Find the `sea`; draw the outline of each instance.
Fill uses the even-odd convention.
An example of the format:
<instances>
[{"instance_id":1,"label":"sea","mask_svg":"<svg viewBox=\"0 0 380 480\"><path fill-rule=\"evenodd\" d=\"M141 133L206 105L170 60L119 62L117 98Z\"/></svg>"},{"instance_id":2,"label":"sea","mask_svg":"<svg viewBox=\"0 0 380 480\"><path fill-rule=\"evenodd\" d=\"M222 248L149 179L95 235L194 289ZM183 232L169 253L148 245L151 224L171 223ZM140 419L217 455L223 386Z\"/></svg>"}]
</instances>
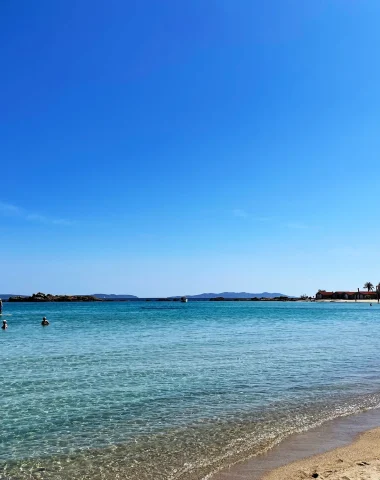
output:
<instances>
[{"instance_id":1,"label":"sea","mask_svg":"<svg viewBox=\"0 0 380 480\"><path fill-rule=\"evenodd\" d=\"M8 321L9 329L0 331L0 478L8 480L35 479L205 480L229 466L265 452L296 432L305 432L332 420L380 407L380 306L360 303L266 302L151 302L130 301L125 302L69 303L4 303L3 316ZM40 323L44 315L51 324L43 328Z\"/></svg>"}]
</instances>

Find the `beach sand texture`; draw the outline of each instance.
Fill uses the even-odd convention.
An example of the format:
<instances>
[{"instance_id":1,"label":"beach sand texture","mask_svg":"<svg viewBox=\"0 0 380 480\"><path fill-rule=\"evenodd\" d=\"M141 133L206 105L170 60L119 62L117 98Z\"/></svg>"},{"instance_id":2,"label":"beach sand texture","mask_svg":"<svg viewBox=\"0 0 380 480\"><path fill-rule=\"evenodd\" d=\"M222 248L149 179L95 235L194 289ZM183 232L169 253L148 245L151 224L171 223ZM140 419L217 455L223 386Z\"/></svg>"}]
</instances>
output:
<instances>
[{"instance_id":1,"label":"beach sand texture","mask_svg":"<svg viewBox=\"0 0 380 480\"><path fill-rule=\"evenodd\" d=\"M329 452L291 463L265 474L262 480L300 480L316 478L323 480L380 480L380 427L366 432L359 436L356 441L349 445L344 447L338 448Z\"/></svg>"}]
</instances>

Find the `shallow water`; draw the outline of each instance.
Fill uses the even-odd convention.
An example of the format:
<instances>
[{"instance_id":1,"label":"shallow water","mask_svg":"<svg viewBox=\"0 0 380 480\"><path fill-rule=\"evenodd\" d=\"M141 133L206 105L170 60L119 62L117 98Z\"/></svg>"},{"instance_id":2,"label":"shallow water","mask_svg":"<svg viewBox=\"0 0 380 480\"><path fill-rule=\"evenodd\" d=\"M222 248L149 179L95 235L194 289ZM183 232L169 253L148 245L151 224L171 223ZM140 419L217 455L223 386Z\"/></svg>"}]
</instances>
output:
<instances>
[{"instance_id":1,"label":"shallow water","mask_svg":"<svg viewBox=\"0 0 380 480\"><path fill-rule=\"evenodd\" d=\"M9 478L106 478L199 480L222 467L267 449L292 432L306 430L327 420L377 407L380 403L380 390L378 340L380 333L380 306L364 304L345 304L225 302L190 302L186 304L154 302L106 302L81 304L5 304L9 329L0 334L2 365L0 374L2 413L0 432L0 471ZM51 321L50 327L40 327L43 314Z\"/></svg>"}]
</instances>

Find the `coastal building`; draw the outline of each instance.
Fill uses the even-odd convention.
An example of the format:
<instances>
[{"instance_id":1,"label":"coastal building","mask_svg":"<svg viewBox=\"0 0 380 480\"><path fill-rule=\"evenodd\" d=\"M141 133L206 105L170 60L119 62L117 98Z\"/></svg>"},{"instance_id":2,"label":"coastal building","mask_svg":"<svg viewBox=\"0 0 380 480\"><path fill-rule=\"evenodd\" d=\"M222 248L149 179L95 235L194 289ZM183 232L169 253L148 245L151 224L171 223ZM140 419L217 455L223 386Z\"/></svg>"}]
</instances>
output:
<instances>
[{"instance_id":1,"label":"coastal building","mask_svg":"<svg viewBox=\"0 0 380 480\"><path fill-rule=\"evenodd\" d=\"M332 299L332 296L334 292L331 291L319 290L316 295L316 299L319 300L328 299Z\"/></svg>"},{"instance_id":2,"label":"coastal building","mask_svg":"<svg viewBox=\"0 0 380 480\"><path fill-rule=\"evenodd\" d=\"M377 292L359 291L334 291L336 292L331 291L319 290L316 295L316 299L319 300L337 299L348 300L372 299L374 300L377 299Z\"/></svg>"}]
</instances>

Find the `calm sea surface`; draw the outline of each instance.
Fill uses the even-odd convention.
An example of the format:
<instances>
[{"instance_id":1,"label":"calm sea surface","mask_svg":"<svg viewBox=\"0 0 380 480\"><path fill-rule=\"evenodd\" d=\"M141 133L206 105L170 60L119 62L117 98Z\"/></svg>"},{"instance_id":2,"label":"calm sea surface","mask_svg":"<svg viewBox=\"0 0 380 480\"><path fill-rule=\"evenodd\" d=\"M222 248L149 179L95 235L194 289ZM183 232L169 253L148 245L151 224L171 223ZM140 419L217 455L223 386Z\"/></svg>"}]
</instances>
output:
<instances>
[{"instance_id":1,"label":"calm sea surface","mask_svg":"<svg viewBox=\"0 0 380 480\"><path fill-rule=\"evenodd\" d=\"M186 304L155 302L32 304L3 304L9 329L0 333L1 368L0 373L1 421L0 426L0 478L16 479L32 478L55 479L201 480L223 467L268 449L293 432L309 429L330 419L378 407L380 403L380 307L376 304L316 303L190 302ZM39 326L43 314L52 322L48 328Z\"/></svg>"}]
</instances>

